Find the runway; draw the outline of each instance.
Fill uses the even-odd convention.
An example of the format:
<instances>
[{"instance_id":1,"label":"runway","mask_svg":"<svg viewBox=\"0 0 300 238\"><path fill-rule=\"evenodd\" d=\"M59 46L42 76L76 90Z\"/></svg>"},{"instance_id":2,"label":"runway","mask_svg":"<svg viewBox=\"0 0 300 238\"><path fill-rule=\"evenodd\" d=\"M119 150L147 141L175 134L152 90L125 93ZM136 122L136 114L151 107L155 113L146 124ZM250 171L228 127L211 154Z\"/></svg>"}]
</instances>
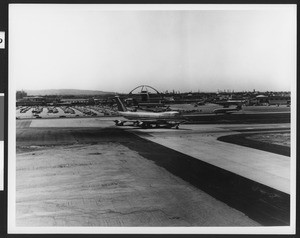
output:
<instances>
[{"instance_id":1,"label":"runway","mask_svg":"<svg viewBox=\"0 0 300 238\"><path fill-rule=\"evenodd\" d=\"M81 118L79 119L42 119L17 121L17 216L17 225L24 226L191 226L253 226L286 224L289 211L287 211L290 185L290 158L282 155L223 142L216 139L221 136L239 133L244 130L250 131L254 130L280 130L289 131L291 124L270 124L232 125L228 124L196 125L181 125L181 129L139 129L128 127L116 128L113 123L114 118ZM278 196L276 203L283 203L276 215L277 209L271 211L273 217L269 219L261 214L252 214L253 206L257 206L256 210L261 209L259 200L263 200L274 207L270 194ZM248 203L248 210L239 208L246 204L231 205L236 200L241 200L236 190L242 187L246 189L242 200L249 200L253 195L250 190L256 188L258 197ZM213 179L202 170L209 172L214 171ZM227 188L229 180L233 188ZM222 176L227 176L226 184Z\"/></svg>"}]
</instances>

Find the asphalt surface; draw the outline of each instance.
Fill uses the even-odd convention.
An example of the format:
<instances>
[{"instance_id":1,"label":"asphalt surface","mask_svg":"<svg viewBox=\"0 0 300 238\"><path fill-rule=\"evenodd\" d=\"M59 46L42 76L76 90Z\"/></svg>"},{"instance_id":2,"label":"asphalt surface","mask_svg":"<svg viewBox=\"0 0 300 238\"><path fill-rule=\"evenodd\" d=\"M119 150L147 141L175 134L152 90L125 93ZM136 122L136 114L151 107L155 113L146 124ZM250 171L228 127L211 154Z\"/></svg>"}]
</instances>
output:
<instances>
[{"instance_id":1,"label":"asphalt surface","mask_svg":"<svg viewBox=\"0 0 300 238\"><path fill-rule=\"evenodd\" d=\"M116 128L113 124L114 117L110 119L98 118L87 118L83 119L63 119L17 120L16 193L16 226L101 226L105 227L114 226L122 227L169 226L187 227L192 226L202 227L221 226L257 226L264 225L264 218L250 215L253 219L249 218L249 214L238 206L233 208L232 204L205 187L209 182L204 181L195 183L195 179L186 177L188 170L182 174L172 162L180 160L194 161L200 147L211 150L208 145L216 142L217 137L236 133L236 128L245 128L245 125L228 126L188 125L182 125L180 130L155 129L147 130L136 129L128 127ZM280 202L285 202L287 191L279 191L281 198ZM187 150L181 151L173 146L183 145ZM270 219L267 225L277 224L278 220ZM283 128L289 128L289 124L283 124ZM220 153L225 157L229 153ZM261 128L266 126L258 125L256 127ZM218 153L215 149L210 153ZM285 167L277 169L285 171ZM185 140L189 144L182 144ZM270 193L274 194L274 187Z\"/></svg>"}]
</instances>

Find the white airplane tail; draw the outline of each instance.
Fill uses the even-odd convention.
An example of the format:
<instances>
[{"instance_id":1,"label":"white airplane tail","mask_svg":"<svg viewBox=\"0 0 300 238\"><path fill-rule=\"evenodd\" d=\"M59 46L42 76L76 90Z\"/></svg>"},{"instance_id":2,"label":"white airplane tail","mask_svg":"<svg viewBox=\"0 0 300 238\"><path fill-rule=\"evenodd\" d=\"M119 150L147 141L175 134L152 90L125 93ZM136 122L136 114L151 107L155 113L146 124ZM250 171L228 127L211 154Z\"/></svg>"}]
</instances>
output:
<instances>
[{"instance_id":1,"label":"white airplane tail","mask_svg":"<svg viewBox=\"0 0 300 238\"><path fill-rule=\"evenodd\" d=\"M118 107L118 111L124 112L128 110L127 109L120 99L119 96L114 97L116 98L117 105Z\"/></svg>"}]
</instances>

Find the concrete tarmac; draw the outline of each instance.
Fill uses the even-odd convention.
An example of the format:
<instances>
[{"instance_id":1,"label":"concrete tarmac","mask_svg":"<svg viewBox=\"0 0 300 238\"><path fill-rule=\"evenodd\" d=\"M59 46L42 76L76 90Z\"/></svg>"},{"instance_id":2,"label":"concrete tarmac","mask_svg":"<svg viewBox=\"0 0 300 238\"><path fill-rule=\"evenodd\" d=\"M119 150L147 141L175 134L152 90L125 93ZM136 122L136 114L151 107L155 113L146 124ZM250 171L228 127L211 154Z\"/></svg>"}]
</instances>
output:
<instances>
[{"instance_id":1,"label":"concrete tarmac","mask_svg":"<svg viewBox=\"0 0 300 238\"><path fill-rule=\"evenodd\" d=\"M140 152L144 145L137 137L129 136L133 134L150 142L149 146L153 143L157 143L173 150L178 158L183 153L239 174L246 175L253 180L256 174L266 172L268 181L279 169L280 173L276 178L279 182L279 187L272 187L288 193L289 173L289 158L283 158L273 154L276 161L280 161L280 166L258 166L252 156L259 156L264 159L264 152L253 149L246 150L250 154L244 162L230 157L245 157L245 150L222 142L217 142L216 138L221 135L236 133L235 129L248 127L245 125L182 125L180 130L156 129L141 130L128 127L115 128L113 121L117 118L82 118L78 119L49 119L17 120L17 155L16 222L17 226L184 226L260 226L260 224L241 212L216 199L205 192L148 159ZM251 125L251 127L263 128L267 125ZM167 152L159 156L169 157ZM280 126L288 128L288 123ZM138 150L131 149L133 144ZM254 166L252 173L247 172ZM270 159L262 162L269 163ZM248 160L252 166L247 165Z\"/></svg>"},{"instance_id":2,"label":"concrete tarmac","mask_svg":"<svg viewBox=\"0 0 300 238\"><path fill-rule=\"evenodd\" d=\"M286 193L290 194L290 159L289 157L242 146L226 143L217 140L218 137L232 134L236 134L238 130L245 129L258 131L262 130L271 129L275 132L277 128L289 130L291 124L258 124L256 125L208 125L182 125L180 130L167 131L162 129L160 130L155 129L149 130L134 130L129 128L127 129L146 139L170 148L218 167L250 179Z\"/></svg>"}]
</instances>

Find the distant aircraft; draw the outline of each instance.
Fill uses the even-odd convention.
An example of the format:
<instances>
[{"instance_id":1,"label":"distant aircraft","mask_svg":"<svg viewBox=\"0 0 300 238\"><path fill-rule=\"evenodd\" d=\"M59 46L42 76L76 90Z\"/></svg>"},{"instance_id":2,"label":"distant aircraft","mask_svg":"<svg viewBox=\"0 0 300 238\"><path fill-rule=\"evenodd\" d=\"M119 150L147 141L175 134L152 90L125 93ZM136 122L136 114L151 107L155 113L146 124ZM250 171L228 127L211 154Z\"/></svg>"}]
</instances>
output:
<instances>
[{"instance_id":1,"label":"distant aircraft","mask_svg":"<svg viewBox=\"0 0 300 238\"><path fill-rule=\"evenodd\" d=\"M215 109L213 112L217 114L230 114L241 110L242 108L242 107L238 105L236 108L223 108Z\"/></svg>"},{"instance_id":2,"label":"distant aircraft","mask_svg":"<svg viewBox=\"0 0 300 238\"><path fill-rule=\"evenodd\" d=\"M198 101L194 103L194 107L205 105L205 101L204 100L202 101Z\"/></svg>"},{"instance_id":3,"label":"distant aircraft","mask_svg":"<svg viewBox=\"0 0 300 238\"><path fill-rule=\"evenodd\" d=\"M221 105L225 108L227 108L231 105L241 106L242 105L245 103L245 100L229 100L225 101L219 101L214 103Z\"/></svg>"},{"instance_id":4,"label":"distant aircraft","mask_svg":"<svg viewBox=\"0 0 300 238\"><path fill-rule=\"evenodd\" d=\"M127 122L132 122L132 124L131 125L140 127L145 128L150 128L153 126L159 127L162 126L169 128L175 127L177 129L179 128L179 124L183 123L184 121L180 115L180 113L176 111L156 112L132 112L127 110L127 109L118 96L115 96L118 108L118 113L126 119L128 119L128 121L115 120L114 122L115 122L117 126L122 126Z\"/></svg>"}]
</instances>

